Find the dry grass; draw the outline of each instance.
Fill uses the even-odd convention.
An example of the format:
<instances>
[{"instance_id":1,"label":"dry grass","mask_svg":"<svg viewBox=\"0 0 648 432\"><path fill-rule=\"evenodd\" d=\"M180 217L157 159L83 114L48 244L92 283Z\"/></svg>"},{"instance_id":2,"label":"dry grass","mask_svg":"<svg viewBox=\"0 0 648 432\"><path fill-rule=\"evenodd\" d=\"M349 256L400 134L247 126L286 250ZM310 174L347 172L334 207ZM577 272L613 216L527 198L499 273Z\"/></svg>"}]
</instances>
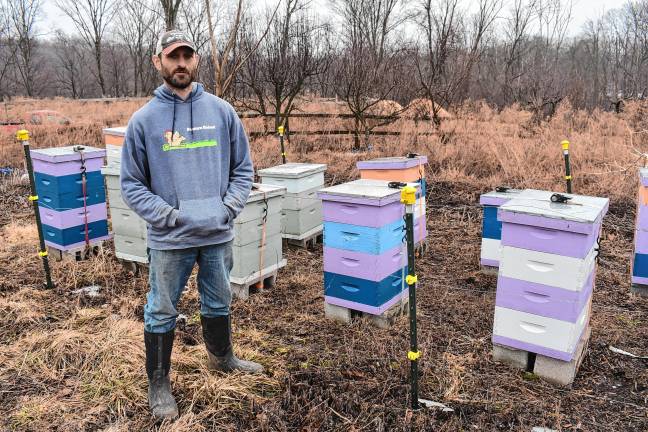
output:
<instances>
[{"instance_id":1,"label":"dry grass","mask_svg":"<svg viewBox=\"0 0 648 432\"><path fill-rule=\"evenodd\" d=\"M601 112L589 114L562 107L551 123L530 127L528 114L513 107L498 113L478 102L464 105L436 131L428 124L403 119L386 128L408 132L399 138L375 139L373 152L350 153L351 142L347 139L294 137L288 145L289 160L329 163L327 184L357 178L355 163L359 159L417 151L430 157L428 223L430 252L419 262L419 342L424 355L421 365L421 395L454 407L452 416L429 411L415 414L406 409L408 396L407 321L404 317L390 330L379 330L362 319L347 327L324 319L321 247L314 251L287 249L288 267L280 273L276 288L233 304L236 348L241 356L261 362L268 372L262 376L213 374L207 370L198 317L199 301L193 276L178 309L189 318L178 325L171 378L182 415L177 421L154 425L147 412L142 320L147 283L145 274L136 276L122 269L109 246L88 262L52 262L56 290L43 290L32 211L25 199L29 189L19 175L0 180L0 405L3 411L0 429L26 431L67 431L90 430L120 431L297 430L355 431L364 430L530 430L533 425L568 431L648 430L648 373L643 362L610 352L607 343L645 356L648 352L646 337L648 301L629 295L629 266L632 244L637 166L643 163L635 151L648 152L646 106L630 105L622 116ZM496 279L478 272L480 212L476 204L479 193L499 184L563 190L560 140L572 140L576 191L613 198L610 212L605 221L600 264L593 306L591 349L571 390L557 389L491 360L490 343ZM26 101L26 107L56 109L76 121L74 128L34 131L33 145L40 147L78 142L101 147L101 128L123 124L143 100L112 102ZM258 168L280 162L277 140L271 137L252 142L253 159ZM7 136L0 143L0 166L22 166L22 149ZM345 128L343 123L305 121L292 128ZM99 298L73 294L75 289L90 285L101 285ZM311 111L336 110L334 101L309 104ZM247 122L248 130L261 130L263 123ZM416 137L413 130L434 134Z\"/></svg>"}]
</instances>

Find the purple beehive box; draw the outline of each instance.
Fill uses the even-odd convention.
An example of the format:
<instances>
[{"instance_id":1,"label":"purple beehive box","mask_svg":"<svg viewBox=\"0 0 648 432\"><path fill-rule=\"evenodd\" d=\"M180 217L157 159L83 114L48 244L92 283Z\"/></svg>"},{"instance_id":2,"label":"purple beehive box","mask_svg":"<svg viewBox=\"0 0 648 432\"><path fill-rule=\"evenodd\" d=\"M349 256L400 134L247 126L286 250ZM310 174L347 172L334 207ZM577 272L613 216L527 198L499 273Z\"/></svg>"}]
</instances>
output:
<instances>
[{"instance_id":1,"label":"purple beehive box","mask_svg":"<svg viewBox=\"0 0 648 432\"><path fill-rule=\"evenodd\" d=\"M595 283L597 244L603 218L609 206L609 199L577 195L566 195L572 198L566 203L551 202L552 192L532 190L525 190L520 196L501 206L498 212L498 218L502 223L502 260L499 271L493 339L494 343L532 352L565 361L571 360L581 335L586 331L589 321L589 305Z\"/></svg>"}]
</instances>

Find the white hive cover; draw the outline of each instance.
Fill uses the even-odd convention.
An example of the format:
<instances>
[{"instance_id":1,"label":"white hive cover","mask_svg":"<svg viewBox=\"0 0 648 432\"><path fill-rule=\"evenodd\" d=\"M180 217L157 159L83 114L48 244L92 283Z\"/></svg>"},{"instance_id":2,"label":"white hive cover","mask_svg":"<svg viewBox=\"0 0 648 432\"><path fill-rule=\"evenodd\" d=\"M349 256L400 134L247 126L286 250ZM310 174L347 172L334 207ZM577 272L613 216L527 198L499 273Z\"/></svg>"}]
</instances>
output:
<instances>
[{"instance_id":1,"label":"white hive cover","mask_svg":"<svg viewBox=\"0 0 648 432\"><path fill-rule=\"evenodd\" d=\"M261 200L284 195L286 192L286 187L257 183L253 183L253 187L248 198L247 203L249 203Z\"/></svg>"},{"instance_id":2,"label":"white hive cover","mask_svg":"<svg viewBox=\"0 0 648 432\"><path fill-rule=\"evenodd\" d=\"M401 189L388 187L389 181L368 179L361 179L326 188L320 190L318 194L336 195L362 198L377 199L382 199L396 195L400 197ZM419 183L408 183L409 185L419 187Z\"/></svg>"},{"instance_id":3,"label":"white hive cover","mask_svg":"<svg viewBox=\"0 0 648 432\"><path fill-rule=\"evenodd\" d=\"M74 150L75 145L72 146L56 147L41 149L31 149L32 158L54 162L80 159L79 153ZM102 157L105 155L105 149L82 145L85 158Z\"/></svg>"},{"instance_id":4,"label":"white hive cover","mask_svg":"<svg viewBox=\"0 0 648 432\"><path fill-rule=\"evenodd\" d=\"M126 131L126 126L121 127L104 128L103 130L104 135L105 134L121 136L124 136Z\"/></svg>"},{"instance_id":5,"label":"white hive cover","mask_svg":"<svg viewBox=\"0 0 648 432\"><path fill-rule=\"evenodd\" d=\"M325 164L299 163L288 163L264 169L258 171L258 175L262 177L296 178L299 178L326 171L327 165Z\"/></svg>"},{"instance_id":6,"label":"white hive cover","mask_svg":"<svg viewBox=\"0 0 648 432\"><path fill-rule=\"evenodd\" d=\"M526 189L515 198L500 206L500 211L507 211L516 213L577 222L589 223L593 223L600 219L607 211L610 199L588 196L563 193L560 194L573 198L566 203L555 203L551 202L551 196L556 192Z\"/></svg>"},{"instance_id":7,"label":"white hive cover","mask_svg":"<svg viewBox=\"0 0 648 432\"><path fill-rule=\"evenodd\" d=\"M516 197L524 191L520 189L516 189L510 188L512 189L508 189L508 191L504 192L498 192L495 190L481 195L481 197L496 198L508 199L512 199Z\"/></svg>"}]
</instances>

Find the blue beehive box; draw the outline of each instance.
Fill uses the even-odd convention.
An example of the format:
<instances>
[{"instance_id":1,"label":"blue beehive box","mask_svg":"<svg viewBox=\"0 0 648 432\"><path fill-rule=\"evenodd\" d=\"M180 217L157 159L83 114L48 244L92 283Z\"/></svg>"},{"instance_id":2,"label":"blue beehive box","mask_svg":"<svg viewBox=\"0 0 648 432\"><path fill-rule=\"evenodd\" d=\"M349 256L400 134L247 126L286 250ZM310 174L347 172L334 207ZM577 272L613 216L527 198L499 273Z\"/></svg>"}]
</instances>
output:
<instances>
[{"instance_id":1,"label":"blue beehive box","mask_svg":"<svg viewBox=\"0 0 648 432\"><path fill-rule=\"evenodd\" d=\"M42 221L42 231L47 245L62 251L73 251L88 245L92 245L109 238L107 221L106 196L102 175L100 171L105 155L105 150L86 146L68 146L52 148L31 150L38 203ZM85 171L85 189L83 182L83 171ZM48 224L49 220L57 223Z\"/></svg>"},{"instance_id":2,"label":"blue beehive box","mask_svg":"<svg viewBox=\"0 0 648 432\"><path fill-rule=\"evenodd\" d=\"M407 295L408 291L404 279L407 264L404 223L404 206L400 201L400 189L388 187L388 181L363 179L320 190L318 194L323 201L324 227L324 291L326 304L375 315L380 315ZM425 224L425 217L415 217L415 241L419 241L424 234L424 230L417 230L416 224ZM420 183L410 183L416 186L420 194Z\"/></svg>"}]
</instances>

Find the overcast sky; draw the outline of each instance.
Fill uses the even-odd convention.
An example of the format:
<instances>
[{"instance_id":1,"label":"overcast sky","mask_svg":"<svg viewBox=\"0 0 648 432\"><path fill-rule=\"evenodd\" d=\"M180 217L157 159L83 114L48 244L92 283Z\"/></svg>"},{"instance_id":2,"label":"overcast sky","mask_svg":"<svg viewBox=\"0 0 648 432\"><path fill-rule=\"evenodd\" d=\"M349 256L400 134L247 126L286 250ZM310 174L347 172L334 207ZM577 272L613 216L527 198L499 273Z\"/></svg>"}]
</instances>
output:
<instances>
[{"instance_id":1,"label":"overcast sky","mask_svg":"<svg viewBox=\"0 0 648 432\"><path fill-rule=\"evenodd\" d=\"M576 35L581 31L582 27L587 20L599 17L611 9L621 7L625 2L625 0L573 0L573 12L572 25L570 31L570 35ZM56 29L63 28L66 33L73 34L76 32L70 21L66 17L60 13L55 4L55 0L43 0L43 19L39 26L41 33L46 34L51 33ZM314 4L325 4L327 0L316 0ZM276 0L260 0L270 4L275 4ZM464 5L472 2L469 0L464 0ZM511 0L505 0L505 4L510 4ZM201 1L199 0L184 0L187 1Z\"/></svg>"}]
</instances>

